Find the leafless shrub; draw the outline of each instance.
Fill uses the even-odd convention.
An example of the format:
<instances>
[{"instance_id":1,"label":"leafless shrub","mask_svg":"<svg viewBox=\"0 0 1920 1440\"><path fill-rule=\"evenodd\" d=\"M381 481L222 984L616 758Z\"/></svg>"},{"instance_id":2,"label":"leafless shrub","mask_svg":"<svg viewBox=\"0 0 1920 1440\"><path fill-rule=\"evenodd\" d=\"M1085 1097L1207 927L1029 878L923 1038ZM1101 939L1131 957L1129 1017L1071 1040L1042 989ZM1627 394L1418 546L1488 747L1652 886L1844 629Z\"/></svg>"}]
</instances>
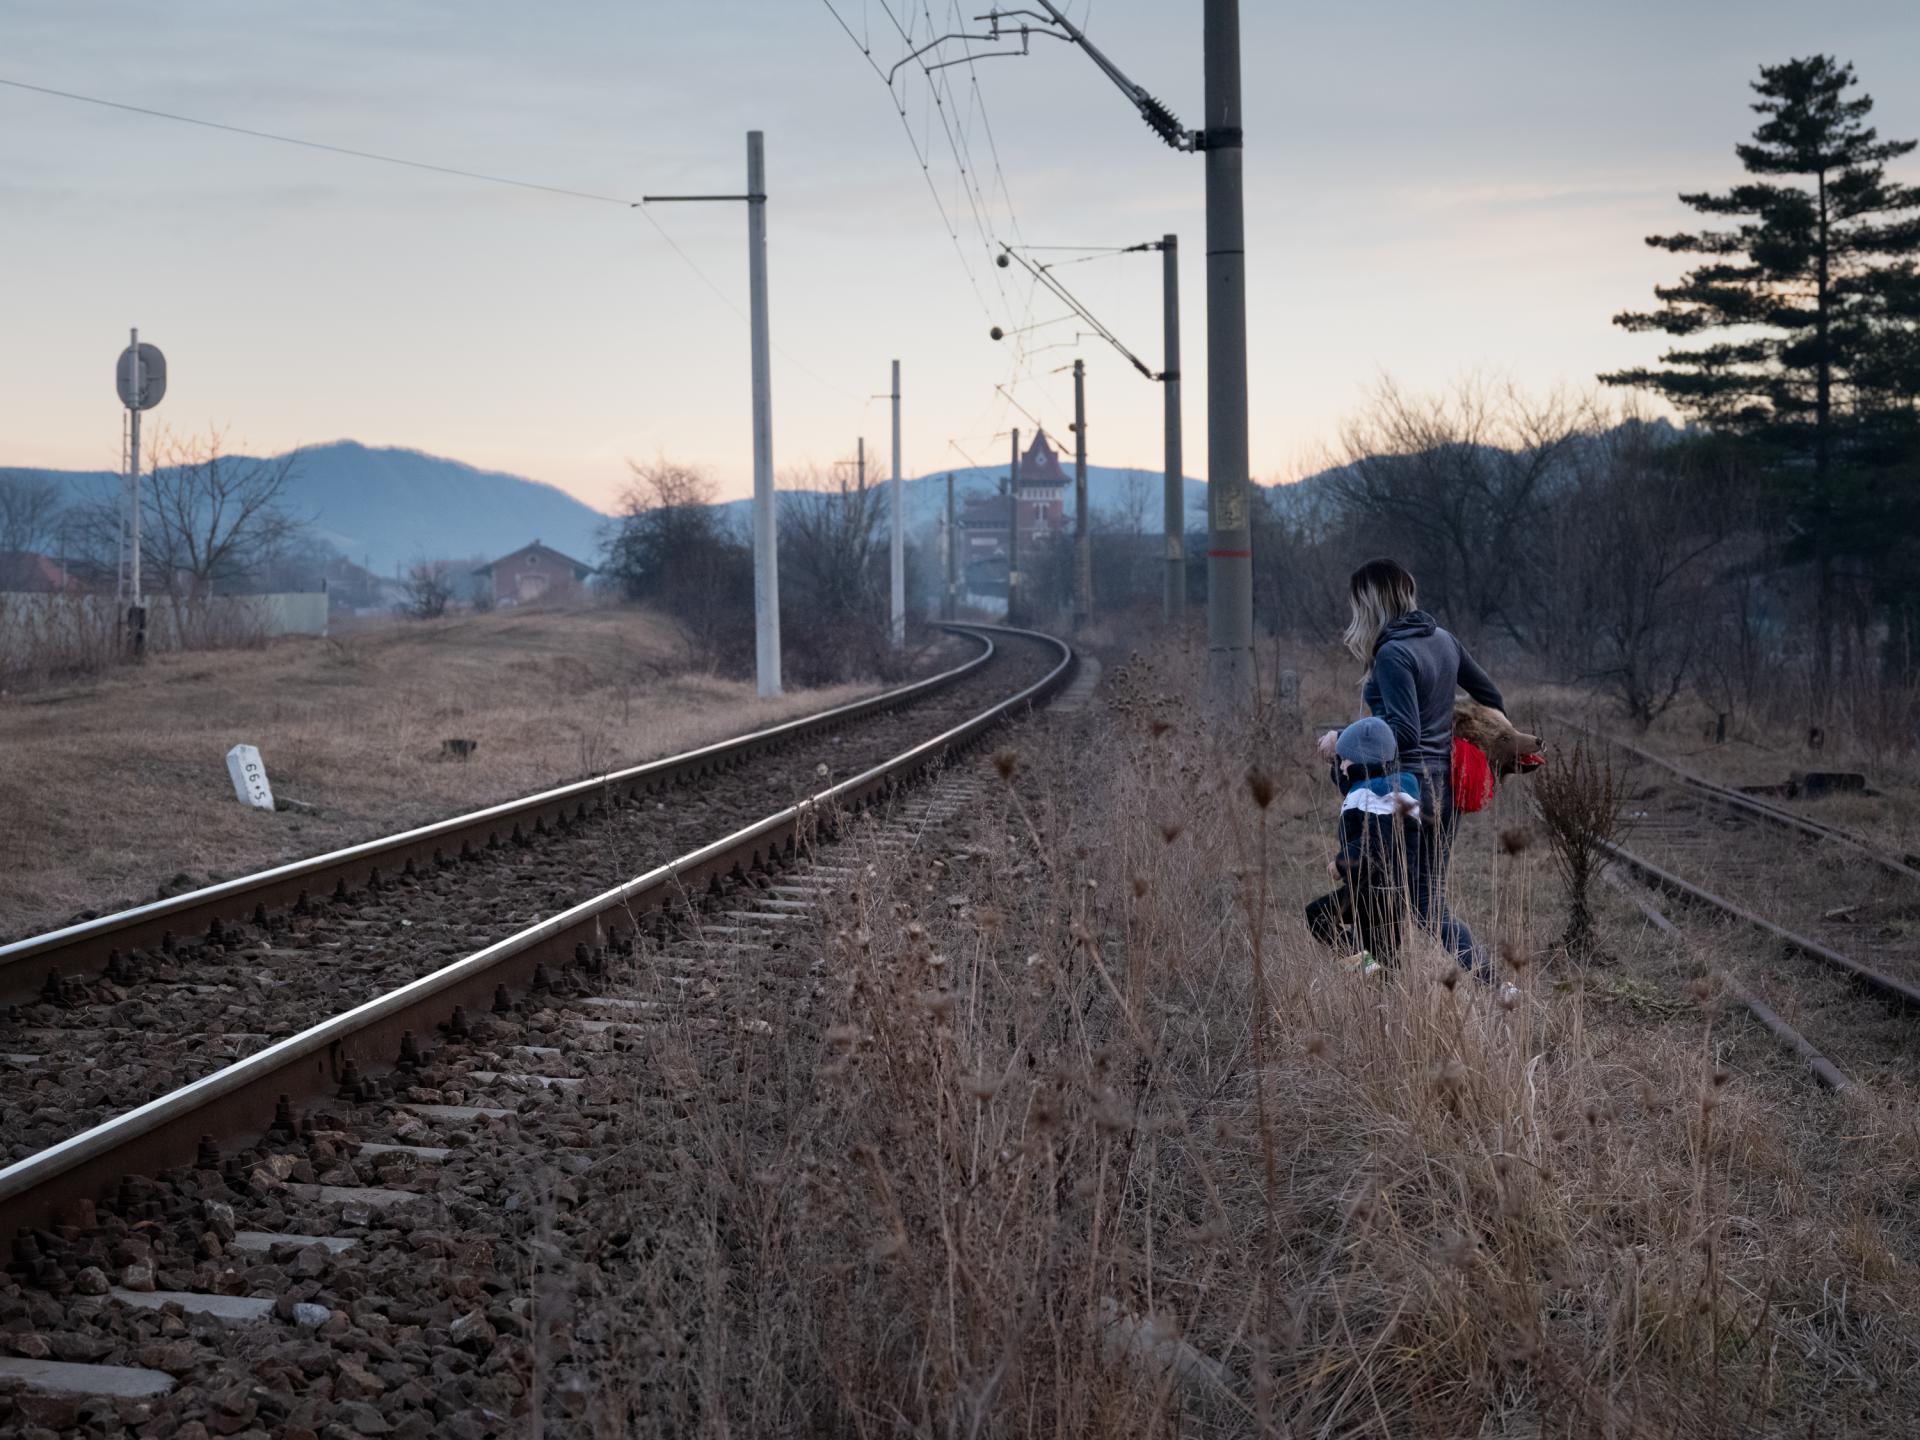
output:
<instances>
[{"instance_id":1,"label":"leafless shrub","mask_svg":"<svg viewBox=\"0 0 1920 1440\"><path fill-rule=\"evenodd\" d=\"M420 559L411 565L405 578L403 607L406 614L417 619L436 619L444 614L454 594L454 579L450 565L446 561Z\"/></svg>"},{"instance_id":2,"label":"leafless shrub","mask_svg":"<svg viewBox=\"0 0 1920 1440\"><path fill-rule=\"evenodd\" d=\"M1532 777L1531 792L1549 847L1564 883L1568 905L1568 922L1561 941L1570 954L1583 957L1591 953L1595 939L1590 889L1611 861L1611 844L1618 833L1627 793L1624 779L1615 775L1610 760L1578 740L1570 751L1556 751L1549 763Z\"/></svg>"}]
</instances>

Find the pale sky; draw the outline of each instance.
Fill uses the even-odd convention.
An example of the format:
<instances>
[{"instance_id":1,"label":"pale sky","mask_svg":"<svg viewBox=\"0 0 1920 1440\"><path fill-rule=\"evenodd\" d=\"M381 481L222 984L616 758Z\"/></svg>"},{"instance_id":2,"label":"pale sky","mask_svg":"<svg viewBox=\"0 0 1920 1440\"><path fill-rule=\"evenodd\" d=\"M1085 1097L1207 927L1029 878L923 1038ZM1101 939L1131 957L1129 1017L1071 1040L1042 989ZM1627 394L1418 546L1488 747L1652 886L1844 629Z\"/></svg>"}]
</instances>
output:
<instances>
[{"instance_id":1,"label":"pale sky","mask_svg":"<svg viewBox=\"0 0 1920 1440\"><path fill-rule=\"evenodd\" d=\"M958 254L886 89L821 0L649 0L540 6L480 0L7 1L0 11L0 77L251 128L615 197L744 189L744 132L767 131L776 461L783 469L849 456L859 434L884 458L889 360L904 361L906 472L999 458L1017 414L996 392L1015 356L986 332L1061 313L989 261L986 235L1034 245L1117 245L1181 235L1188 471L1206 473L1202 160L1165 149L1082 53L1045 40L1028 56L942 70L985 203L977 220L923 75L896 86L960 242ZM751 489L747 326L634 210L371 163L0 88L0 464L112 468L121 426L109 372L131 324L168 354L170 390L158 417L188 430L218 423L257 452L340 438L409 446L550 481L609 505L632 457L670 456L710 467L726 496ZM1675 193L1732 182L1758 65L1824 50L1856 63L1883 135L1920 135L1920 7L1907 0L1672 0L1284 3L1244 0L1253 470L1266 480L1309 469L1379 375L1428 390L1478 369L1546 389L1653 356L1658 343L1609 326L1679 268L1640 239L1690 222ZM1091 459L1154 470L1161 456L1159 390L1096 341L1030 356L1014 393L1064 438L1072 387L1053 367L1088 359ZM1202 122L1198 0L1072 0L1092 39L1191 127ZM1147 254L1074 265L1058 273L1135 351L1160 362L1159 257ZM657 219L741 313L747 304L744 206L659 206ZM880 0L833 0L885 69L908 49ZM891 0L891 12L923 42L931 22L986 7Z\"/></svg>"}]
</instances>

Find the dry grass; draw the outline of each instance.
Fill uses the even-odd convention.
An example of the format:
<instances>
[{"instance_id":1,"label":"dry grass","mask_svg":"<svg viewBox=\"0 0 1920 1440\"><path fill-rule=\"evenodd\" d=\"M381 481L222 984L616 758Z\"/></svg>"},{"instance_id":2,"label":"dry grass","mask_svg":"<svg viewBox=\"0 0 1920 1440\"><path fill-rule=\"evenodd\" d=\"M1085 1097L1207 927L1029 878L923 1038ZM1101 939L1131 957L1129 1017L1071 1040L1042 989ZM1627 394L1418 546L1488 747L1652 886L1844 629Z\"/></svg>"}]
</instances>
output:
<instances>
[{"instance_id":1,"label":"dry grass","mask_svg":"<svg viewBox=\"0 0 1920 1440\"><path fill-rule=\"evenodd\" d=\"M651 616L613 609L516 611L372 625L331 639L287 638L255 651L166 654L87 683L0 699L0 935L13 936L60 924L86 908L105 910L152 898L160 884L174 889L331 848L748 730L866 693L856 686L792 693L773 703L756 700L751 686L678 670L674 636ZM260 747L276 794L318 806L318 814L249 812L235 801L223 757L239 741ZM442 761L441 740L456 737L479 741L470 762Z\"/></svg>"},{"instance_id":2,"label":"dry grass","mask_svg":"<svg viewBox=\"0 0 1920 1440\"><path fill-rule=\"evenodd\" d=\"M1919 1390L1912 1127L1815 1092L1669 957L1668 974L1542 963L1563 916L1544 846L1503 847L1495 837L1526 821L1520 796L1467 823L1455 901L1526 993L1509 1007L1426 945L1385 985L1343 972L1307 938L1298 907L1324 883L1332 797L1297 725L1229 737L1175 695L1198 693L1192 658L1160 654L1110 671L1116 714L1021 736L966 847L933 863L873 857L868 879L829 925L830 962L816 1022L714 1050L714 1071L670 1119L635 1117L628 1211L611 1225L632 1257L592 1324L633 1361L607 1376L603 1433L942 1435L1713 1436L1906 1435ZM1598 916L1602 946L1619 958L1665 944L1610 902ZM1354 699L1338 676L1305 700L1309 715Z\"/></svg>"}]
</instances>

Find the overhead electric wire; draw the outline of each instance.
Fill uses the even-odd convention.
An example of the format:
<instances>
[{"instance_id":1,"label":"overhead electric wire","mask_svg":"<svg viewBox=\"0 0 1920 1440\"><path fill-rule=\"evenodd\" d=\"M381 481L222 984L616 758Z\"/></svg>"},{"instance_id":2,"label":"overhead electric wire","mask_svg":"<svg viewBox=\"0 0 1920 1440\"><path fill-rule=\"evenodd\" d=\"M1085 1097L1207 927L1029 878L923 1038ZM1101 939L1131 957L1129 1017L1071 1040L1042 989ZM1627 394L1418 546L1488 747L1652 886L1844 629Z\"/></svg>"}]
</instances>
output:
<instances>
[{"instance_id":1,"label":"overhead electric wire","mask_svg":"<svg viewBox=\"0 0 1920 1440\"><path fill-rule=\"evenodd\" d=\"M740 305L688 254L640 201L584 190L464 169L297 137L0 77L0 86L265 141L485 183L610 204L637 211L674 254L693 272L703 285L744 322L750 318ZM824 387L854 400L862 397L825 378L776 344L772 347L790 365Z\"/></svg>"},{"instance_id":2,"label":"overhead electric wire","mask_svg":"<svg viewBox=\"0 0 1920 1440\"><path fill-rule=\"evenodd\" d=\"M629 199L414 160L280 134L82 94L0 77L0 85L145 116L309 149L484 182L630 207L638 203Z\"/></svg>"},{"instance_id":3,"label":"overhead electric wire","mask_svg":"<svg viewBox=\"0 0 1920 1440\"><path fill-rule=\"evenodd\" d=\"M915 134L903 95L873 55L870 36L863 42L833 0L821 1L888 91L890 101L901 124L974 297L990 320L993 316L973 264L968 259L955 218L957 206L950 206L942 197L932 175L932 112L938 110L941 131L956 168L956 183L964 196L979 241L990 256L1001 241L994 215L994 197L982 185L972 151L972 116L977 114L989 136L996 190L1014 240L1025 240L993 137L991 121L972 60L977 58L964 35L961 41L973 84L968 106L961 107L944 67L937 75L922 57L917 63L926 81L929 110L922 123L928 137L924 144ZM1007 388L1033 387L1046 394L1054 409L1060 404L1048 385L1032 373L1024 341L1015 341ZM1010 294L996 267L992 282L1015 332L1031 317L1037 288L1030 285L1023 305ZM889 0L880 0L881 8L913 60L918 41L918 16L907 24ZM921 5L930 38L940 31L926 0ZM957 3L950 5L956 30L964 28L965 20ZM906 13L911 16L911 0L907 0Z\"/></svg>"}]
</instances>

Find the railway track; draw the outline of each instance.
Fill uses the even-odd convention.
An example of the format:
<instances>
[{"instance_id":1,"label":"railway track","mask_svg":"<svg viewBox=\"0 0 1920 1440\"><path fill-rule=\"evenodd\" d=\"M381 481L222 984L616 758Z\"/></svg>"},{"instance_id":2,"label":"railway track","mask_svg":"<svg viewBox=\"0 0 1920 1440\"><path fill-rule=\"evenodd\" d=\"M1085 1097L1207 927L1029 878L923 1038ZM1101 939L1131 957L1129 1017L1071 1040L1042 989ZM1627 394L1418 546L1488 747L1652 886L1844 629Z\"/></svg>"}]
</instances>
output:
<instances>
[{"instance_id":1,"label":"railway track","mask_svg":"<svg viewBox=\"0 0 1920 1440\"><path fill-rule=\"evenodd\" d=\"M1829 1087L1844 1089L1857 1084L1912 1093L1920 1084L1920 1048L1913 1045L1912 1025L1920 1006L1920 871L1865 839L1721 786L1651 751L1563 719L1559 722L1604 744L1630 775L1627 826L1612 854L1640 887L1725 923L1714 941L1727 958L1721 970L1735 996ZM1650 904L1650 894L1627 887L1629 897L1668 929L1679 912ZM1781 965L1783 953L1802 963Z\"/></svg>"},{"instance_id":2,"label":"railway track","mask_svg":"<svg viewBox=\"0 0 1920 1440\"><path fill-rule=\"evenodd\" d=\"M848 757L840 749L856 729L879 717L926 704L972 678L993 661L993 648L979 632L959 631L982 646L974 656L934 676L756 732L554 788L473 812L0 944L0 1004L19 1004L37 997L53 981L101 976L115 953L193 942L216 926L244 924L264 913L341 893L380 892L385 885L456 860L472 861L478 852L541 845L613 805L624 808L693 783L711 790L714 780L752 767L755 781L805 794L814 788L813 766L823 762L844 774Z\"/></svg>"},{"instance_id":3,"label":"railway track","mask_svg":"<svg viewBox=\"0 0 1920 1440\"><path fill-rule=\"evenodd\" d=\"M906 738L947 728L1046 668L1028 641L1010 641L997 653L982 635L980 656L926 682L777 728L267 872L31 939L0 950L0 975L19 971L15 1002L0 1011L0 1069L20 1082L0 1090L0 1161L22 1159L85 1124L108 1118L317 1023L353 1001L370 1000L751 821L896 754ZM164 926L212 917L184 936ZM159 939L124 950L131 936L155 934Z\"/></svg>"},{"instance_id":4,"label":"railway track","mask_svg":"<svg viewBox=\"0 0 1920 1440\"><path fill-rule=\"evenodd\" d=\"M26 1153L0 1172L0 1246L36 1234L25 1264L41 1265L60 1219L89 1212L131 1178L216 1162L221 1138L286 1134L285 1120L313 1101L382 1104L391 1075L413 1076L422 1052L490 1029L525 993L586 997L617 968L691 926L697 952L750 954L805 897L811 879L788 880L845 822L1068 683L1073 661L1064 643L1030 632L971 626L982 655L936 679L753 736L222 886L8 947L8 959L50 974L31 1003L9 1008L0 1044L26 1102L11 1109ZM204 938L166 945L169 926L211 912ZM56 975L55 965L88 954L101 960L98 980ZM455 1110L498 1109L473 1103L489 1077L447 1088ZM157 1025L140 1007L174 1006L172 1028ZM681 784L692 803L667 807L663 786ZM843 730L852 719L869 719L856 745ZM319 1208L345 1202L320 1181ZM199 1072L173 1088L183 1064ZM548 1076L563 1091L576 1076Z\"/></svg>"}]
</instances>

